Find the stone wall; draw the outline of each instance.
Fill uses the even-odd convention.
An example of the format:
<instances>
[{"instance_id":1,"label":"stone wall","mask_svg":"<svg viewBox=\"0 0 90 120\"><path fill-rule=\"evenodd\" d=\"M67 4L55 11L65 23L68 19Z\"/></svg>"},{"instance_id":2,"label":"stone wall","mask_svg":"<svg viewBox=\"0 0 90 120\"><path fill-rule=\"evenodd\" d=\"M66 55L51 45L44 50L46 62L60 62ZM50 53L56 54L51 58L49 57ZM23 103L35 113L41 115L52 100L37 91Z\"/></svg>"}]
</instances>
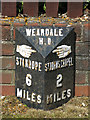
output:
<instances>
[{"instance_id":1,"label":"stone wall","mask_svg":"<svg viewBox=\"0 0 90 120\"><path fill-rule=\"evenodd\" d=\"M2 25L0 25L0 30L1 28L2 32L0 32L0 33L2 37L1 41L2 45L2 47L0 55L0 63L2 63L2 66L0 66L0 88L2 88L2 95L15 95L15 28L18 27L26 25L24 24L26 23L22 23L4 24L2 22ZM89 65L90 59L89 51L90 45L90 39L89 41L90 33L90 24L86 23L88 22L83 22L81 23L74 23L71 25L75 28L76 36L76 67L75 84L75 95L78 96L88 96L90 95L89 90L90 92L90 86L89 82L90 78L90 63ZM45 24L31 23L33 24L29 24L29 26L39 26L37 25L46 26L52 26L52 24ZM55 24L55 26L59 26L60 27L69 25L66 23L62 24Z\"/></svg>"}]
</instances>

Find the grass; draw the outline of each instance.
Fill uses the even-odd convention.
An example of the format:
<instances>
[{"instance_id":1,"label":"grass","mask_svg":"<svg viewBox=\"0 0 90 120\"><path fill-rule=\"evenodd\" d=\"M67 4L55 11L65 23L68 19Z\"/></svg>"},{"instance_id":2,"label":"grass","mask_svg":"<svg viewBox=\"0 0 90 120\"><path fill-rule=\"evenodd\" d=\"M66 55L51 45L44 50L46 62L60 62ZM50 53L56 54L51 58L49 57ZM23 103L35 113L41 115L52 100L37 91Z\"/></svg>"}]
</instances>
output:
<instances>
[{"instance_id":1,"label":"grass","mask_svg":"<svg viewBox=\"0 0 90 120\"><path fill-rule=\"evenodd\" d=\"M55 109L46 111L38 109L39 110L33 109L35 108L30 108L23 104L14 96L8 96L6 97L2 100L0 100L2 103L2 117L5 118L86 118L90 117L90 115L88 115L88 103L89 105L88 97L75 97L70 100L70 101Z\"/></svg>"}]
</instances>

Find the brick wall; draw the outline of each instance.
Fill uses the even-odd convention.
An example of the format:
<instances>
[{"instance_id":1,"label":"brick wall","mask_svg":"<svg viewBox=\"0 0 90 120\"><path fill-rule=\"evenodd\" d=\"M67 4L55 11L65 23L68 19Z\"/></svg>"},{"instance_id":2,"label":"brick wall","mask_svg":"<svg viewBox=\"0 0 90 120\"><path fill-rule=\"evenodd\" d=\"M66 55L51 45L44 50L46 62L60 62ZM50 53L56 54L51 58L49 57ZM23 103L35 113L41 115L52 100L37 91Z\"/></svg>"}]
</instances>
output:
<instances>
[{"instance_id":1,"label":"brick wall","mask_svg":"<svg viewBox=\"0 0 90 120\"><path fill-rule=\"evenodd\" d=\"M90 92L90 83L89 85L90 78L89 80L90 70L89 64L90 56L89 56L90 42L89 37L90 33L89 35L90 31L90 24L84 23L80 23L82 24L78 24L74 25L76 34L77 34L76 45L76 76L75 80L76 86L75 88L76 96L82 96L80 95L84 96L88 96L90 95L89 90Z\"/></svg>"},{"instance_id":2,"label":"brick wall","mask_svg":"<svg viewBox=\"0 0 90 120\"><path fill-rule=\"evenodd\" d=\"M75 18L81 16L83 13L83 2L70 2L70 0L68 0L67 3L67 11L68 17ZM38 16L39 8L39 3L38 1L40 0L38 0L35 2L26 2L26 0L21 0L24 2L23 5L23 14L28 14L30 16ZM0 8L2 3L2 15L7 16L13 16L15 17L17 13L16 8L16 0L13 1L15 2L4 2L2 1L0 5ZM57 2L48 2L50 1L46 2L46 16L51 17L57 17L58 15L58 10L59 4L58 0Z\"/></svg>"},{"instance_id":3,"label":"brick wall","mask_svg":"<svg viewBox=\"0 0 90 120\"><path fill-rule=\"evenodd\" d=\"M75 95L78 96L89 96L90 94L89 92L90 88L89 80L90 78L90 67L89 63L90 59L89 51L90 45L89 36L90 34L87 32L90 32L90 24L83 22L85 23L75 23L71 25L75 28L76 36L77 34L76 43L76 67L75 84ZM0 24L0 28L2 27L2 55L0 52L0 61L2 61L2 67L0 67L0 88L2 88L2 95L15 95L15 46L15 28L18 27L25 25L22 23L23 24L17 23L12 24L14 25L10 24L2 24L2 26ZM40 24L34 23L32 24L28 24L31 26L36 26L40 25L45 26L51 26L51 24L45 25L47 24ZM67 26L67 22L66 24L55 24L55 26Z\"/></svg>"}]
</instances>

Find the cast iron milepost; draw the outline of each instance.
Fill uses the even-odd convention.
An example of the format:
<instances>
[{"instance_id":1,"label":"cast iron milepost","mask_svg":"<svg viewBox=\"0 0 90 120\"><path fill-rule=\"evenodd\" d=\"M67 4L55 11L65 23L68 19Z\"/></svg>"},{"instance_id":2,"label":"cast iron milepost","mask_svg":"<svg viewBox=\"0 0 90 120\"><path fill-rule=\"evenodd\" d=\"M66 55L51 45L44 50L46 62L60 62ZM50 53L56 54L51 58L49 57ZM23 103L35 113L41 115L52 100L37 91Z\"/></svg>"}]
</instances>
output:
<instances>
[{"instance_id":1,"label":"cast iron milepost","mask_svg":"<svg viewBox=\"0 0 90 120\"><path fill-rule=\"evenodd\" d=\"M69 27L22 27L17 29L16 30L16 39L15 52L16 50L15 57L16 66L15 83L15 93L18 99L28 106L33 108L42 109L46 110L55 108L59 106L60 106L68 101L74 96L75 92L75 42L76 36L74 32L74 29Z\"/></svg>"}]
</instances>

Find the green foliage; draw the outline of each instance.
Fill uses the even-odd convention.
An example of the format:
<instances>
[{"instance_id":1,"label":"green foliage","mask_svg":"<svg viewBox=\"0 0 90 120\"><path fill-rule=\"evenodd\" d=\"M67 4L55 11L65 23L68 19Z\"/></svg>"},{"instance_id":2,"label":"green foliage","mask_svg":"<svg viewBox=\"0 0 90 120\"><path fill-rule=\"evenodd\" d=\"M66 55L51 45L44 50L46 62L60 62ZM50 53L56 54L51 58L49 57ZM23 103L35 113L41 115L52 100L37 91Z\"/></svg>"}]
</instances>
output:
<instances>
[{"instance_id":1,"label":"green foliage","mask_svg":"<svg viewBox=\"0 0 90 120\"><path fill-rule=\"evenodd\" d=\"M23 2L17 2L17 16L18 14L19 13L23 13Z\"/></svg>"},{"instance_id":2,"label":"green foliage","mask_svg":"<svg viewBox=\"0 0 90 120\"><path fill-rule=\"evenodd\" d=\"M83 9L85 9L89 7L90 1L90 0L86 0L88 1L84 3L84 5Z\"/></svg>"},{"instance_id":3,"label":"green foliage","mask_svg":"<svg viewBox=\"0 0 90 120\"><path fill-rule=\"evenodd\" d=\"M39 2L39 15L46 13L45 12L45 4L44 6L45 2Z\"/></svg>"},{"instance_id":4,"label":"green foliage","mask_svg":"<svg viewBox=\"0 0 90 120\"><path fill-rule=\"evenodd\" d=\"M46 5L45 2L43 8L46 13Z\"/></svg>"}]
</instances>

